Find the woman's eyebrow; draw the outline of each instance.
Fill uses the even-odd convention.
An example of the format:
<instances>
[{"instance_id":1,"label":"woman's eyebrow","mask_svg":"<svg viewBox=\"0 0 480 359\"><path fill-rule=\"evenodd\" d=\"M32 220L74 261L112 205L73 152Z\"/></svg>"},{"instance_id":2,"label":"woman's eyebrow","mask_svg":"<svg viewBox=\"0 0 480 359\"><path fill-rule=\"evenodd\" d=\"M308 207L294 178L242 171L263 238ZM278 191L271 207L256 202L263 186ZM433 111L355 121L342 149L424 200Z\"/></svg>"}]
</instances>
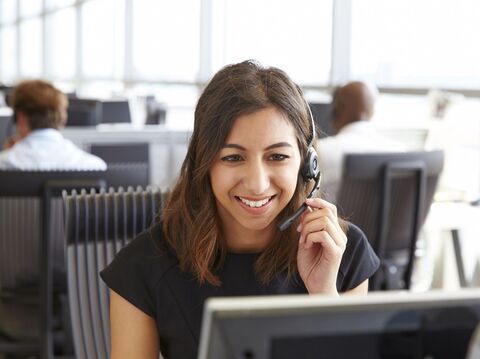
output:
<instances>
[{"instance_id":1,"label":"woman's eyebrow","mask_svg":"<svg viewBox=\"0 0 480 359\"><path fill-rule=\"evenodd\" d=\"M268 150L280 147L293 147L290 143L286 142L281 142L270 145L263 150Z\"/></svg>"},{"instance_id":2,"label":"woman's eyebrow","mask_svg":"<svg viewBox=\"0 0 480 359\"><path fill-rule=\"evenodd\" d=\"M283 147L293 147L290 143L286 142L280 142L268 146L264 149L265 151L276 148ZM238 144L232 143L227 143L223 145L222 148L234 148L239 149L243 151L244 151L248 150L244 147Z\"/></svg>"},{"instance_id":3,"label":"woman's eyebrow","mask_svg":"<svg viewBox=\"0 0 480 359\"><path fill-rule=\"evenodd\" d=\"M246 148L238 144L228 143L225 144L221 147L224 148L234 148L239 149L245 151L246 151Z\"/></svg>"}]
</instances>

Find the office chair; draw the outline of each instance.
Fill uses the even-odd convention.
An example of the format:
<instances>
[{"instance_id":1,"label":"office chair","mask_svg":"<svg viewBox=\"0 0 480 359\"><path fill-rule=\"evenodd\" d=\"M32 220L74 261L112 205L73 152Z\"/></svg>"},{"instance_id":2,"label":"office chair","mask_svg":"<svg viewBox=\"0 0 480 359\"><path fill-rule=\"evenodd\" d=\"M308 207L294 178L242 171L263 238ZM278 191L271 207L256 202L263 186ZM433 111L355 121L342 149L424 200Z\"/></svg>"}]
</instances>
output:
<instances>
[{"instance_id":1,"label":"office chair","mask_svg":"<svg viewBox=\"0 0 480 359\"><path fill-rule=\"evenodd\" d=\"M344 218L356 224L363 230L381 261L381 268L370 280L370 290L410 289L417 236L430 208L440 175L443 168L444 154L440 151L424 152L357 154L350 154L345 157L342 178L337 203L338 213Z\"/></svg>"},{"instance_id":2,"label":"office chair","mask_svg":"<svg viewBox=\"0 0 480 359\"><path fill-rule=\"evenodd\" d=\"M59 318L53 314L53 302L59 294L66 291L64 256L64 227L61 194L62 189L99 188L111 184L112 186L145 185L149 180L143 165L123 164L109 167L107 171L0 171L0 257L0 304L4 311L0 323L12 327L12 322L18 322L14 316L8 324L4 314L10 314L12 308L18 307L19 303L31 303L23 309L29 308L38 320L33 320L29 328L38 326L39 334L27 337L21 328L13 332L0 333L0 352L18 355L38 355L42 358L53 358L54 327L61 326L54 321ZM57 279L54 284L54 268L56 269ZM62 345L69 342L60 338ZM54 333L66 335L61 332Z\"/></svg>"},{"instance_id":3,"label":"office chair","mask_svg":"<svg viewBox=\"0 0 480 359\"><path fill-rule=\"evenodd\" d=\"M71 194L64 192L64 201L66 221L66 227L68 290L75 354L77 359L99 359L108 358L110 353L109 298L108 289L99 276L99 272L112 261L116 253L138 234L144 231L151 225L163 203L161 192L155 189L149 188L145 190L141 188L124 190L120 188L118 191L111 190L71 192Z\"/></svg>"}]
</instances>

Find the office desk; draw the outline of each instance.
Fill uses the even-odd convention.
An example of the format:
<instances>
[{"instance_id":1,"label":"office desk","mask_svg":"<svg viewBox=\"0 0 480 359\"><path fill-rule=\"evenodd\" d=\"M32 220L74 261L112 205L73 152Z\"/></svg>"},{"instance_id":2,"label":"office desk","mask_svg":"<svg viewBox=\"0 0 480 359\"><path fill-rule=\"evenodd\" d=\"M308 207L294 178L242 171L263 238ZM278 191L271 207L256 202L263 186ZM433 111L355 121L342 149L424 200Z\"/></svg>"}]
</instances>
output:
<instances>
[{"instance_id":1,"label":"office desk","mask_svg":"<svg viewBox=\"0 0 480 359\"><path fill-rule=\"evenodd\" d=\"M94 127L68 127L62 130L63 135L88 152L91 144L126 143L136 143L145 142L149 143L150 171L150 183L165 188L171 185L177 176L186 154L189 139L192 131L188 129L173 129L163 125L148 125L140 127L129 124L111 124L107 125L101 125Z\"/></svg>"},{"instance_id":2,"label":"office desk","mask_svg":"<svg viewBox=\"0 0 480 359\"><path fill-rule=\"evenodd\" d=\"M471 206L467 203L443 202L434 202L422 230L420 238L425 241L425 252L424 265L416 269L420 272L423 271L428 273L419 273L419 276L431 277L431 288L455 289L472 285L479 285L480 283L472 283L472 278L479 269L480 247L480 207Z\"/></svg>"}]
</instances>

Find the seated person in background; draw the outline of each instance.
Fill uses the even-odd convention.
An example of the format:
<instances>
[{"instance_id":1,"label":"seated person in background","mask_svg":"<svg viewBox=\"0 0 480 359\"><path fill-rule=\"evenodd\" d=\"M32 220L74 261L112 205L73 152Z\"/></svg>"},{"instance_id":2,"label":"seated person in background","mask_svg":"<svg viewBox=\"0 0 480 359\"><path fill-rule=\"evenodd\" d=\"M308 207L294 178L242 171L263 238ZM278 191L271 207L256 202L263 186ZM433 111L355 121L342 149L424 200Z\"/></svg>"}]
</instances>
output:
<instances>
[{"instance_id":1,"label":"seated person in background","mask_svg":"<svg viewBox=\"0 0 480 359\"><path fill-rule=\"evenodd\" d=\"M379 133L374 124L370 121L374 114L375 94L367 85L361 82L351 82L334 91L332 109L332 127L335 135L318 140L320 169L323 173L321 190L327 200L335 203L338 190L341 182L344 156L350 153L387 152L402 152L406 150L403 145Z\"/></svg>"},{"instance_id":2,"label":"seated person in background","mask_svg":"<svg viewBox=\"0 0 480 359\"><path fill-rule=\"evenodd\" d=\"M101 275L111 290L110 298L112 359L131 358L157 359L160 349L164 358L196 359L205 298L212 296L294 294L304 294L338 296L340 292L367 294L368 280L378 268L379 261L359 227L338 219L335 206L320 198L306 199L312 184L304 169L308 151L312 154L316 139L308 107L298 86L282 71L276 68L266 68L251 60L225 67L216 74L204 90L196 106L193 132L179 178L164 206L158 223L125 246ZM277 226L305 203L310 207L291 227L281 231Z\"/></svg>"},{"instance_id":3,"label":"seated person in background","mask_svg":"<svg viewBox=\"0 0 480 359\"><path fill-rule=\"evenodd\" d=\"M103 160L80 149L69 140L65 139L59 131L66 125L67 117L68 98L64 94L48 82L40 80L32 80L22 82L16 86L12 94L10 105L13 109L17 135L8 139L4 146L4 151L0 152L0 169L43 170L61 170L65 169L78 170L104 170L108 167Z\"/></svg>"}]
</instances>

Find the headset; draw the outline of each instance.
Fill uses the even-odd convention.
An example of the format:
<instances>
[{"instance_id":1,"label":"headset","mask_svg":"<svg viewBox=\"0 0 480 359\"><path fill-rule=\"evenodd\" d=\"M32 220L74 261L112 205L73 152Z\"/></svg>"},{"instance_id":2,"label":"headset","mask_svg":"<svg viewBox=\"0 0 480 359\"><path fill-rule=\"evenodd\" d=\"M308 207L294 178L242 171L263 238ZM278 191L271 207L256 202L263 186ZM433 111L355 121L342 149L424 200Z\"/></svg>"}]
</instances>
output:
<instances>
[{"instance_id":1,"label":"headset","mask_svg":"<svg viewBox=\"0 0 480 359\"><path fill-rule=\"evenodd\" d=\"M318 155L313 145L315 137L315 124L312 113L310 107L305 100L306 107L310 116L312 133L311 134L311 138L308 144L307 152L301 171L301 175L306 184L307 183L312 180L316 180L313 188L308 195L307 198L312 198L316 193L319 189L321 180L321 173L319 169L318 162ZM304 204L291 215L291 216L287 218L279 224L278 223L278 227L282 232L289 227L308 207L305 202Z\"/></svg>"}]
</instances>

